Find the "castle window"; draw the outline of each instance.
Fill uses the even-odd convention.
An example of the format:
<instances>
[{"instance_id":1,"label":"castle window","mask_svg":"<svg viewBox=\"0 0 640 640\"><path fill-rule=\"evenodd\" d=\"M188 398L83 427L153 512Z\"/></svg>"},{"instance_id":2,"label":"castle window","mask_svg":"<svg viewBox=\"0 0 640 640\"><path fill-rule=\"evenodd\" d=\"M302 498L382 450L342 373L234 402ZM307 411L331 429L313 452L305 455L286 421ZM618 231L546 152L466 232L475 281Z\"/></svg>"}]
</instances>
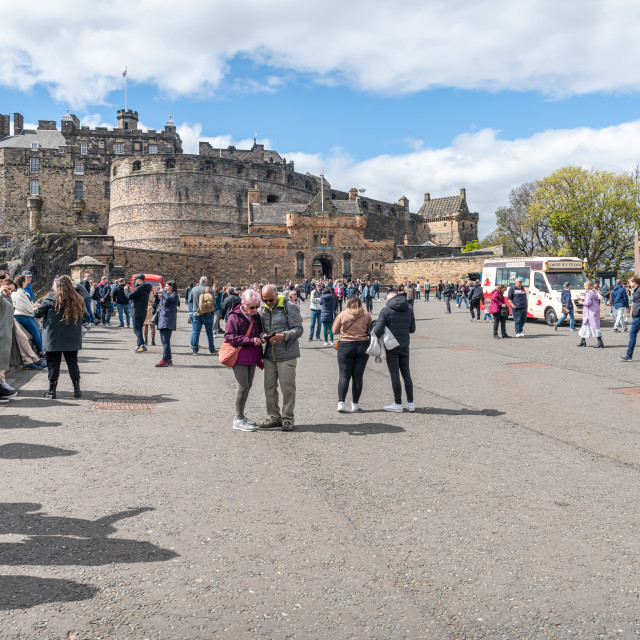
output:
<instances>
[{"instance_id":1,"label":"castle window","mask_svg":"<svg viewBox=\"0 0 640 640\"><path fill-rule=\"evenodd\" d=\"M148 149L148 153L151 155L156 155L158 152L158 148L157 144L149 144Z\"/></svg>"},{"instance_id":2,"label":"castle window","mask_svg":"<svg viewBox=\"0 0 640 640\"><path fill-rule=\"evenodd\" d=\"M382 212L382 207L381 205L377 205L376 209L378 212Z\"/></svg>"},{"instance_id":3,"label":"castle window","mask_svg":"<svg viewBox=\"0 0 640 640\"><path fill-rule=\"evenodd\" d=\"M75 181L74 190L74 197L77 198L82 198L83 196L83 182L81 181Z\"/></svg>"},{"instance_id":4,"label":"castle window","mask_svg":"<svg viewBox=\"0 0 640 640\"><path fill-rule=\"evenodd\" d=\"M396 212L394 208L391 208L389 211L390 215L395 216L396 216Z\"/></svg>"},{"instance_id":5,"label":"castle window","mask_svg":"<svg viewBox=\"0 0 640 640\"><path fill-rule=\"evenodd\" d=\"M297 252L296 257L296 276L303 276L304 274L304 253L302 252Z\"/></svg>"},{"instance_id":6,"label":"castle window","mask_svg":"<svg viewBox=\"0 0 640 640\"><path fill-rule=\"evenodd\" d=\"M60 154L64 154L65 152L65 147L63 146L58 146L58 153Z\"/></svg>"},{"instance_id":7,"label":"castle window","mask_svg":"<svg viewBox=\"0 0 640 640\"><path fill-rule=\"evenodd\" d=\"M98 215L94 213L91 213L88 218L89 222L97 222L98 220Z\"/></svg>"},{"instance_id":8,"label":"castle window","mask_svg":"<svg viewBox=\"0 0 640 640\"><path fill-rule=\"evenodd\" d=\"M165 151L165 153L172 153L173 151L173 147L169 145L165 145L164 149Z\"/></svg>"},{"instance_id":9,"label":"castle window","mask_svg":"<svg viewBox=\"0 0 640 640\"><path fill-rule=\"evenodd\" d=\"M74 174L77 175L84 175L84 163L82 162L76 162L75 165Z\"/></svg>"},{"instance_id":10,"label":"castle window","mask_svg":"<svg viewBox=\"0 0 640 640\"><path fill-rule=\"evenodd\" d=\"M266 175L266 179L269 180L273 178L273 172L271 171L267 171Z\"/></svg>"},{"instance_id":11,"label":"castle window","mask_svg":"<svg viewBox=\"0 0 640 640\"><path fill-rule=\"evenodd\" d=\"M140 171L141 169L141 162L139 161L134 161L132 165L132 170L135 171Z\"/></svg>"},{"instance_id":12,"label":"castle window","mask_svg":"<svg viewBox=\"0 0 640 640\"><path fill-rule=\"evenodd\" d=\"M105 141L103 140L99 140L98 142L98 146L100 149L104 149L105 147Z\"/></svg>"},{"instance_id":13,"label":"castle window","mask_svg":"<svg viewBox=\"0 0 640 640\"><path fill-rule=\"evenodd\" d=\"M331 194L331 198L332 200L336 199L336 197L335 193L333 193Z\"/></svg>"},{"instance_id":14,"label":"castle window","mask_svg":"<svg viewBox=\"0 0 640 640\"><path fill-rule=\"evenodd\" d=\"M114 146L114 153L118 155L123 155L124 153L124 144L122 143L115 143Z\"/></svg>"},{"instance_id":15,"label":"castle window","mask_svg":"<svg viewBox=\"0 0 640 640\"><path fill-rule=\"evenodd\" d=\"M112 170L112 175L115 177L117 174L117 168L114 166Z\"/></svg>"},{"instance_id":16,"label":"castle window","mask_svg":"<svg viewBox=\"0 0 640 640\"><path fill-rule=\"evenodd\" d=\"M463 221L462 225L462 229L465 229L465 224Z\"/></svg>"},{"instance_id":17,"label":"castle window","mask_svg":"<svg viewBox=\"0 0 640 640\"><path fill-rule=\"evenodd\" d=\"M167 169L171 169L175 168L175 162L173 159L169 159L168 161L167 159L166 165Z\"/></svg>"},{"instance_id":18,"label":"castle window","mask_svg":"<svg viewBox=\"0 0 640 640\"><path fill-rule=\"evenodd\" d=\"M204 165L204 170L207 171L212 171L213 167L213 166L210 162L206 162Z\"/></svg>"},{"instance_id":19,"label":"castle window","mask_svg":"<svg viewBox=\"0 0 640 640\"><path fill-rule=\"evenodd\" d=\"M319 244L319 236L316 234L315 233L313 237L314 241L314 246L318 246Z\"/></svg>"},{"instance_id":20,"label":"castle window","mask_svg":"<svg viewBox=\"0 0 640 640\"><path fill-rule=\"evenodd\" d=\"M368 210L368 202L366 201L362 201L362 205L363 209Z\"/></svg>"},{"instance_id":21,"label":"castle window","mask_svg":"<svg viewBox=\"0 0 640 640\"><path fill-rule=\"evenodd\" d=\"M287 183L289 184L293 181L293 177L290 175L288 176L287 177Z\"/></svg>"},{"instance_id":22,"label":"castle window","mask_svg":"<svg viewBox=\"0 0 640 640\"><path fill-rule=\"evenodd\" d=\"M80 146L80 151L81 155L87 155L88 151L88 148L86 143L81 143Z\"/></svg>"},{"instance_id":23,"label":"castle window","mask_svg":"<svg viewBox=\"0 0 640 640\"><path fill-rule=\"evenodd\" d=\"M305 183L305 188L310 190L311 188L312 190L312 185L310 181L308 180L306 180Z\"/></svg>"},{"instance_id":24,"label":"castle window","mask_svg":"<svg viewBox=\"0 0 640 640\"><path fill-rule=\"evenodd\" d=\"M104 184L104 197L108 199L110 198L110 183L109 181L105 181Z\"/></svg>"},{"instance_id":25,"label":"castle window","mask_svg":"<svg viewBox=\"0 0 640 640\"><path fill-rule=\"evenodd\" d=\"M242 166L238 166L236 169L237 176L238 175L242 175L243 173L243 168Z\"/></svg>"},{"instance_id":26,"label":"castle window","mask_svg":"<svg viewBox=\"0 0 640 640\"><path fill-rule=\"evenodd\" d=\"M30 158L29 167L30 165L30 173L39 173L40 169L40 159L38 158Z\"/></svg>"},{"instance_id":27,"label":"castle window","mask_svg":"<svg viewBox=\"0 0 640 640\"><path fill-rule=\"evenodd\" d=\"M276 203L279 201L279 197L277 195L273 194L269 194L268 196L267 194L267 203Z\"/></svg>"},{"instance_id":28,"label":"castle window","mask_svg":"<svg viewBox=\"0 0 640 640\"><path fill-rule=\"evenodd\" d=\"M40 184L38 179L32 179L34 180L30 180L30 190L29 194L32 196L36 195L40 195Z\"/></svg>"},{"instance_id":29,"label":"castle window","mask_svg":"<svg viewBox=\"0 0 640 640\"><path fill-rule=\"evenodd\" d=\"M124 124L124 129L127 130L129 129L129 123L125 121Z\"/></svg>"},{"instance_id":30,"label":"castle window","mask_svg":"<svg viewBox=\"0 0 640 640\"><path fill-rule=\"evenodd\" d=\"M38 151L39 147L40 146L38 142L32 142L31 145L31 151Z\"/></svg>"}]
</instances>

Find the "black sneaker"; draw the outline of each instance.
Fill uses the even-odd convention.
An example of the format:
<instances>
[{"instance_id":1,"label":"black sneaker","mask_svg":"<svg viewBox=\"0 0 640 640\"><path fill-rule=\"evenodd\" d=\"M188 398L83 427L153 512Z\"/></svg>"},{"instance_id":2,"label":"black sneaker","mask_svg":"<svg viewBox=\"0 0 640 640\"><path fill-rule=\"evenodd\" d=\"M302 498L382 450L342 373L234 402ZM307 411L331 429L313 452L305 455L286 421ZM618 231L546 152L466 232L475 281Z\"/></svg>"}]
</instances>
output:
<instances>
[{"instance_id":1,"label":"black sneaker","mask_svg":"<svg viewBox=\"0 0 640 640\"><path fill-rule=\"evenodd\" d=\"M17 391L14 390L16 389L9 390L1 386L0 387L0 398L5 398L7 399L13 397L17 395Z\"/></svg>"}]
</instances>

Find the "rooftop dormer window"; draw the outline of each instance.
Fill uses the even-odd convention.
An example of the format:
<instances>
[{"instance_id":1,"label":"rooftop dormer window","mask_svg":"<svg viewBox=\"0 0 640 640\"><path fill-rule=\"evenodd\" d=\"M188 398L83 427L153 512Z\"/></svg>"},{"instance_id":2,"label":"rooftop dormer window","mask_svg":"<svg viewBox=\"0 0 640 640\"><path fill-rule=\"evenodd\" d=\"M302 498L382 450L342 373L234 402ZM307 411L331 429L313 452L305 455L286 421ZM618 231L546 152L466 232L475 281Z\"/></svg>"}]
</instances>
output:
<instances>
[{"instance_id":1,"label":"rooftop dormer window","mask_svg":"<svg viewBox=\"0 0 640 640\"><path fill-rule=\"evenodd\" d=\"M38 151L39 147L40 146L38 142L32 142L31 145L31 151Z\"/></svg>"}]
</instances>

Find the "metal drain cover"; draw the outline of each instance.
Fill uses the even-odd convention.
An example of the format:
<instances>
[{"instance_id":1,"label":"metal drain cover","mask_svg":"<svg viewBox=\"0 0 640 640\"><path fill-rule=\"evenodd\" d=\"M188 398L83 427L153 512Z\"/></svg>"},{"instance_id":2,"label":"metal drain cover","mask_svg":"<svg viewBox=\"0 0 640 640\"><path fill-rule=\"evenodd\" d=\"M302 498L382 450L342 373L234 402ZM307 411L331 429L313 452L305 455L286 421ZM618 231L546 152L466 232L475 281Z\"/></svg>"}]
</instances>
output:
<instances>
[{"instance_id":1,"label":"metal drain cover","mask_svg":"<svg viewBox=\"0 0 640 640\"><path fill-rule=\"evenodd\" d=\"M157 403L157 400L139 399L141 400L131 399L123 399L113 398L111 399L105 399L97 401L94 405L94 410L115 410L138 411L150 411L154 409Z\"/></svg>"}]
</instances>

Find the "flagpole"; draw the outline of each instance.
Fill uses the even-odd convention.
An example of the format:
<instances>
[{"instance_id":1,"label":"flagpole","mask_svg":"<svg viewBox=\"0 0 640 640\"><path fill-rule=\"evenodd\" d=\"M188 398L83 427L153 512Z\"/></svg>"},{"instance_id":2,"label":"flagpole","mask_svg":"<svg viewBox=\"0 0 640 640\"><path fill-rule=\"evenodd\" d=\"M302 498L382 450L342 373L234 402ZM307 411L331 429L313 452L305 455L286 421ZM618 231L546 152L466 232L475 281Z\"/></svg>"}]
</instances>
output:
<instances>
[{"instance_id":1,"label":"flagpole","mask_svg":"<svg viewBox=\"0 0 640 640\"><path fill-rule=\"evenodd\" d=\"M321 175L320 173L321 181L321 209L323 213L324 211L324 188L323 167L323 156L321 152Z\"/></svg>"},{"instance_id":2,"label":"flagpole","mask_svg":"<svg viewBox=\"0 0 640 640\"><path fill-rule=\"evenodd\" d=\"M125 111L127 110L127 84L128 80L127 67L125 67Z\"/></svg>"}]
</instances>

